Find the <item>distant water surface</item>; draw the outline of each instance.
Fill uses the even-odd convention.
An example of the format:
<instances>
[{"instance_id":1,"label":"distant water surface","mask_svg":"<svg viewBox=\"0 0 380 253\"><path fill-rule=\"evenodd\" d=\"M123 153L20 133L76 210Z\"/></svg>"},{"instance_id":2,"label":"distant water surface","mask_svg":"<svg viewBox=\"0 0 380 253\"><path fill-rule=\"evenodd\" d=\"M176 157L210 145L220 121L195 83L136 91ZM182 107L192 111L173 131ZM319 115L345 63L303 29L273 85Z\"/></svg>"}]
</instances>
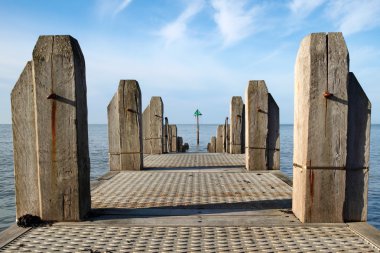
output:
<instances>
[{"instance_id":1,"label":"distant water surface","mask_svg":"<svg viewBox=\"0 0 380 253\"><path fill-rule=\"evenodd\" d=\"M15 222L15 202L13 166L13 156L12 133L11 125L0 125L0 232ZM368 217L369 223L380 229L380 137L380 125L372 125L371 132L371 147L370 170L369 196ZM107 125L89 125L89 139L91 166L91 179L95 179L108 171L108 146ZM215 136L217 125L200 125L200 145L196 147L196 125L178 125L178 135L183 137L184 141L189 143L190 147L189 152L206 152L206 148L211 136ZM292 176L293 125L281 125L280 129L281 149L281 170L288 175Z\"/></svg>"}]
</instances>

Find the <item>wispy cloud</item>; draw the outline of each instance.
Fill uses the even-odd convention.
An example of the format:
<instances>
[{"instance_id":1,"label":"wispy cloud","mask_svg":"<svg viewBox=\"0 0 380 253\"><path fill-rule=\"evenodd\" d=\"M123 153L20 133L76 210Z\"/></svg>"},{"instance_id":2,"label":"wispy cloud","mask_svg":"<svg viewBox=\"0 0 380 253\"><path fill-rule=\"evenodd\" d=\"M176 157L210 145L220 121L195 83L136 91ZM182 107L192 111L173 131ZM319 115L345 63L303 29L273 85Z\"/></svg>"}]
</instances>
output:
<instances>
[{"instance_id":1,"label":"wispy cloud","mask_svg":"<svg viewBox=\"0 0 380 253\"><path fill-rule=\"evenodd\" d=\"M329 2L328 8L326 8L326 14L331 20L335 21L336 27L346 35L354 34L355 33L372 29L380 26L380 2L377 0L368 0L364 1L354 0L336 0Z\"/></svg>"},{"instance_id":2,"label":"wispy cloud","mask_svg":"<svg viewBox=\"0 0 380 253\"><path fill-rule=\"evenodd\" d=\"M163 37L168 45L175 41L179 40L185 36L186 35L188 23L191 19L191 18L197 14L203 9L204 5L204 0L199 0L195 1L191 1L184 11L180 14L178 18L172 22L166 25L159 31L159 35Z\"/></svg>"},{"instance_id":3,"label":"wispy cloud","mask_svg":"<svg viewBox=\"0 0 380 253\"><path fill-rule=\"evenodd\" d=\"M224 46L229 46L247 37L253 33L257 30L257 25L254 24L255 18L260 8L256 6L249 8L247 6L247 0L212 0L211 3L216 12L214 15L214 20L218 27L219 31L223 37L224 42Z\"/></svg>"},{"instance_id":4,"label":"wispy cloud","mask_svg":"<svg viewBox=\"0 0 380 253\"><path fill-rule=\"evenodd\" d=\"M325 0L292 0L289 4L288 6L292 13L295 17L300 19L304 18L308 16L315 10L323 4L325 3Z\"/></svg>"},{"instance_id":5,"label":"wispy cloud","mask_svg":"<svg viewBox=\"0 0 380 253\"><path fill-rule=\"evenodd\" d=\"M132 0L98 0L97 5L97 10L99 15L103 17L106 16L115 16L117 15L130 5L130 2L131 4Z\"/></svg>"}]
</instances>

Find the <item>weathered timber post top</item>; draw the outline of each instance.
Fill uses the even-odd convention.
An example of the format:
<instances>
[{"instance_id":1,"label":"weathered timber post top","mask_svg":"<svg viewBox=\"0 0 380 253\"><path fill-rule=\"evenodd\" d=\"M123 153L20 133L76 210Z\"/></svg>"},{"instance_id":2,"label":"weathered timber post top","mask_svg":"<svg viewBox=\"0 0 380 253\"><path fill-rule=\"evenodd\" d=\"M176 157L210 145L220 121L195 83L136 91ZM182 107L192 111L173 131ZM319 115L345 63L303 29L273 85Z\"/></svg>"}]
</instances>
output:
<instances>
[{"instance_id":1,"label":"weathered timber post top","mask_svg":"<svg viewBox=\"0 0 380 253\"><path fill-rule=\"evenodd\" d=\"M17 223L0 234L0 251L9 252L68 252L310 252L380 252L380 231L367 223L369 160L369 145L371 104L355 75L349 70L348 51L342 33L313 33L303 38L296 59L295 70L293 180L280 171L280 109L264 80L249 80L244 96L233 96L230 101L228 114L218 126L207 147L208 153L184 153L189 146L180 135L181 127L176 125L165 115L163 98L156 96L151 98L148 106L143 111L141 103L144 91L136 79L114 80L120 83L106 110L108 114L109 172L90 183L90 170L88 140L86 82L84 57L77 41L69 36L41 36L38 40L31 60L27 63L11 93ZM202 114L197 110L194 116L198 117Z\"/></svg>"}]
</instances>

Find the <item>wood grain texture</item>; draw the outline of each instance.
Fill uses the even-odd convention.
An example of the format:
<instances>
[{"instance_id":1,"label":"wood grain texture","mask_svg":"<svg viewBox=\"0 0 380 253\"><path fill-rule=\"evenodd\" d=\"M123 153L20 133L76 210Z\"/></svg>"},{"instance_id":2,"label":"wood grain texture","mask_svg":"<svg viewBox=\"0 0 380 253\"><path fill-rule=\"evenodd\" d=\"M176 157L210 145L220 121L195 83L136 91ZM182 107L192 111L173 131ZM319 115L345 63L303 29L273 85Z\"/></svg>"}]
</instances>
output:
<instances>
[{"instance_id":1,"label":"wood grain texture","mask_svg":"<svg viewBox=\"0 0 380 253\"><path fill-rule=\"evenodd\" d=\"M224 125L220 125L217 127L216 138L216 153L223 153L224 151L224 144L223 146L224 142L223 135L224 129Z\"/></svg>"},{"instance_id":2,"label":"wood grain texture","mask_svg":"<svg viewBox=\"0 0 380 253\"><path fill-rule=\"evenodd\" d=\"M161 97L152 97L150 101L150 138L151 154L162 154L163 152L163 124L164 106Z\"/></svg>"},{"instance_id":3,"label":"wood grain texture","mask_svg":"<svg viewBox=\"0 0 380 253\"><path fill-rule=\"evenodd\" d=\"M370 136L371 114L371 104L360 84L353 73L349 72L348 93L348 126L347 149L346 178L345 204L344 207L344 221L367 221L368 196L369 159L370 149Z\"/></svg>"},{"instance_id":4,"label":"wood grain texture","mask_svg":"<svg viewBox=\"0 0 380 253\"><path fill-rule=\"evenodd\" d=\"M150 132L150 105L148 105L143 112L142 120L143 132L143 153L146 154L151 154Z\"/></svg>"},{"instance_id":5,"label":"wood grain texture","mask_svg":"<svg viewBox=\"0 0 380 253\"><path fill-rule=\"evenodd\" d=\"M225 153L229 153L230 143L230 124L228 122L228 118L226 118L224 127L223 128L223 145L224 151Z\"/></svg>"},{"instance_id":6,"label":"wood grain texture","mask_svg":"<svg viewBox=\"0 0 380 253\"><path fill-rule=\"evenodd\" d=\"M243 143L244 143L244 130L243 126L245 122L244 119L244 104L241 96L233 96L231 100L230 107L230 153L233 154L242 154L244 151L244 147Z\"/></svg>"},{"instance_id":7,"label":"wood grain texture","mask_svg":"<svg viewBox=\"0 0 380 253\"><path fill-rule=\"evenodd\" d=\"M37 153L36 136L34 96L33 75L33 63L29 61L26 65L14 87L11 94L12 123L13 135L14 172L15 178L16 210L16 218L26 214L40 215L40 205L38 179Z\"/></svg>"},{"instance_id":8,"label":"wood grain texture","mask_svg":"<svg viewBox=\"0 0 380 253\"><path fill-rule=\"evenodd\" d=\"M213 136L211 138L210 147L210 151L208 152L212 153L216 153L216 138L217 137Z\"/></svg>"},{"instance_id":9,"label":"wood grain texture","mask_svg":"<svg viewBox=\"0 0 380 253\"><path fill-rule=\"evenodd\" d=\"M347 116L348 111L347 100L348 51L341 33L319 33L307 36L302 42L297 57L295 71L295 114L294 137L294 163L300 166L294 166L293 173L294 177L293 206L293 211L302 222L343 222L343 206L345 191L345 170L340 169L346 166ZM325 91L334 95L328 97L324 96Z\"/></svg>"},{"instance_id":10,"label":"wood grain texture","mask_svg":"<svg viewBox=\"0 0 380 253\"><path fill-rule=\"evenodd\" d=\"M249 83L246 92L245 117L246 117L245 124L246 124L245 128L246 162L246 170L267 170L267 155L266 155L268 131L268 91L264 80L259 80L249 81Z\"/></svg>"},{"instance_id":11,"label":"wood grain texture","mask_svg":"<svg viewBox=\"0 0 380 253\"><path fill-rule=\"evenodd\" d=\"M267 149L267 157L268 169L273 170L280 170L280 129L279 108L277 104L271 94L268 94L268 126Z\"/></svg>"},{"instance_id":12,"label":"wood grain texture","mask_svg":"<svg viewBox=\"0 0 380 253\"><path fill-rule=\"evenodd\" d=\"M108 129L109 151L109 156L110 170L113 171L121 171L120 164L120 128L119 119L118 100L119 100L118 96L118 92L116 92L109 104L107 108L108 124Z\"/></svg>"},{"instance_id":13,"label":"wood grain texture","mask_svg":"<svg viewBox=\"0 0 380 253\"><path fill-rule=\"evenodd\" d=\"M178 152L177 141L177 126L175 125L168 125L170 126L171 138L171 152Z\"/></svg>"},{"instance_id":14,"label":"wood grain texture","mask_svg":"<svg viewBox=\"0 0 380 253\"><path fill-rule=\"evenodd\" d=\"M169 136L168 138L169 131L168 126L169 126L169 122L167 117L166 116L164 122L164 126L163 143L163 152L167 154L170 149L168 147L168 140Z\"/></svg>"},{"instance_id":15,"label":"wood grain texture","mask_svg":"<svg viewBox=\"0 0 380 253\"><path fill-rule=\"evenodd\" d=\"M33 52L35 87L35 100L37 135L37 152L40 192L40 206L41 218L47 220L79 220L84 217L90 208L90 169L88 145L87 107L86 90L85 67L84 58L78 43L75 39L69 36L41 36L38 40ZM52 100L46 98L53 94Z\"/></svg>"},{"instance_id":16,"label":"wood grain texture","mask_svg":"<svg viewBox=\"0 0 380 253\"><path fill-rule=\"evenodd\" d=\"M119 106L120 144L120 170L141 170L143 167L143 155L142 132L141 99L141 91L138 82L135 80L121 80L118 89L119 98L118 102Z\"/></svg>"}]
</instances>

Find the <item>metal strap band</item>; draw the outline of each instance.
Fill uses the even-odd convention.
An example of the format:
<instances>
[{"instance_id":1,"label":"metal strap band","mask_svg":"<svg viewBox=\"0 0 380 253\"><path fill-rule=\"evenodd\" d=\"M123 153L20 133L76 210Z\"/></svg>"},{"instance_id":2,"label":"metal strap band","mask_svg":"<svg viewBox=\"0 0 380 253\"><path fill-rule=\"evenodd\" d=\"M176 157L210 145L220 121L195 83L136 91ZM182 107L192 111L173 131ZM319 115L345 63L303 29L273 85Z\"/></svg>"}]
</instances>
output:
<instances>
[{"instance_id":1,"label":"metal strap band","mask_svg":"<svg viewBox=\"0 0 380 253\"><path fill-rule=\"evenodd\" d=\"M293 166L299 168L303 169L318 170L339 170L354 171L365 170L369 170L369 167L364 167L348 168L347 170L347 167L331 166L307 166L305 165L303 166L296 163L293 163Z\"/></svg>"},{"instance_id":2,"label":"metal strap band","mask_svg":"<svg viewBox=\"0 0 380 253\"><path fill-rule=\"evenodd\" d=\"M281 150L276 148L271 148L257 147L247 147L245 148L252 149L266 150L270 150L279 151Z\"/></svg>"},{"instance_id":3,"label":"metal strap band","mask_svg":"<svg viewBox=\"0 0 380 253\"><path fill-rule=\"evenodd\" d=\"M109 152L109 155L116 155L131 154L140 154L143 152Z\"/></svg>"}]
</instances>

